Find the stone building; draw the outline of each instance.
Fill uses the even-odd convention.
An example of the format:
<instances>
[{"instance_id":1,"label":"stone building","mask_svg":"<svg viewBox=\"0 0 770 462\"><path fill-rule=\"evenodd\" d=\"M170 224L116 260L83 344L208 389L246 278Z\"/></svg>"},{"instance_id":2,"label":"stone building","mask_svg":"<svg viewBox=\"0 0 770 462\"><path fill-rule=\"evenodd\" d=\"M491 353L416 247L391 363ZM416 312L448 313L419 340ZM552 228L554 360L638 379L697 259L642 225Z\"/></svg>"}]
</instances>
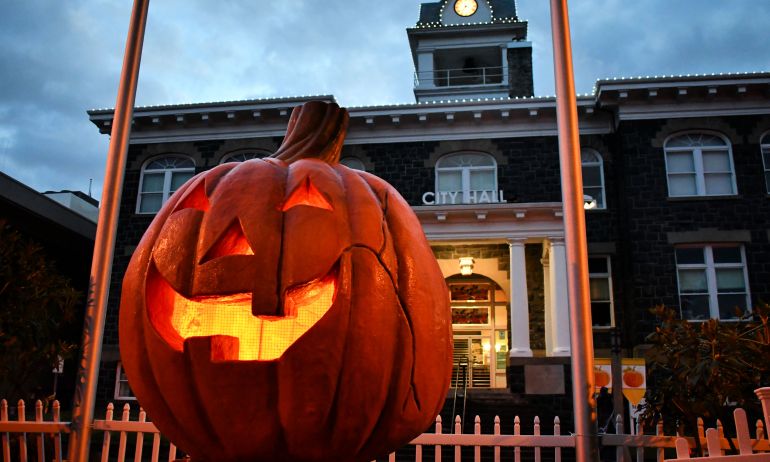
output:
<instances>
[{"instance_id":1,"label":"stone building","mask_svg":"<svg viewBox=\"0 0 770 462\"><path fill-rule=\"evenodd\" d=\"M571 428L569 319L555 98L533 96L532 48L527 39L527 23L518 19L514 0L444 0L422 5L417 25L406 30L415 64L415 103L353 108L342 163L372 173L390 182L414 208L445 277L451 297L458 384L462 372L473 392L540 409L539 416L562 415L565 427ZM611 336L618 335L623 357L639 357L656 322L648 309L661 303L678 309L687 320L734 319L736 306L744 310L770 297L770 73L597 80L594 94L577 98L587 223L595 357L610 357ZM190 176L223 163L264 157L279 148L291 110L308 98L275 98L243 101L136 108L122 199L100 385L100 400L130 399L117 348L117 316L121 279L134 248L163 202ZM112 110L89 111L90 119L104 135L111 130ZM333 102L332 95L312 98Z\"/></svg>"}]
</instances>

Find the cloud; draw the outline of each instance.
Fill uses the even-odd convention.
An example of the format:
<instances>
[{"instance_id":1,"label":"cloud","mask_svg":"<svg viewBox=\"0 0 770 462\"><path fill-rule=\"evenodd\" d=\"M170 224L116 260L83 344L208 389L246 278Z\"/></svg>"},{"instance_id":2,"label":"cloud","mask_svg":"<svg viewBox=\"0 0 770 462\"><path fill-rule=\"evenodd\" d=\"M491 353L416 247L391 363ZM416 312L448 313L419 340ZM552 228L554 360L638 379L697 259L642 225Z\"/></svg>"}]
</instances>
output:
<instances>
[{"instance_id":1,"label":"cloud","mask_svg":"<svg viewBox=\"0 0 770 462\"><path fill-rule=\"evenodd\" d=\"M373 105L412 101L413 66L405 29L416 24L420 0L379 2L340 0L283 0L275 2L244 0L167 0L151 3L136 104L149 105L332 93L344 105ZM0 169L39 190L87 188L89 178L94 178L94 194L99 197L108 140L87 120L86 109L114 106L131 5L126 0L7 0L0 7L0 93ZM639 3L622 0L573 0L570 4L577 90L590 93L597 78L626 76L767 70L770 59L766 21L770 14L770 3L753 0L647 0ZM544 95L554 93L548 3L543 0L516 0L520 17L529 20L529 40L534 44L536 94Z\"/></svg>"}]
</instances>

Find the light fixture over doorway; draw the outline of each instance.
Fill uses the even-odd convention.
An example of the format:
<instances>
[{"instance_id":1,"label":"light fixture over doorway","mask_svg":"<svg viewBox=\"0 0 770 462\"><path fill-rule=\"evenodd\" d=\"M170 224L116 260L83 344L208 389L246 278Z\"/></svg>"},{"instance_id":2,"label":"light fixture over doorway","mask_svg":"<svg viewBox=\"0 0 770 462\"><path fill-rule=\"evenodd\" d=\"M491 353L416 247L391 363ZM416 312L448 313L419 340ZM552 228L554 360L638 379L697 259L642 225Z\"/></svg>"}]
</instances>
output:
<instances>
[{"instance_id":1,"label":"light fixture over doorway","mask_svg":"<svg viewBox=\"0 0 770 462\"><path fill-rule=\"evenodd\" d=\"M467 276L472 274L475 261L473 257L462 257L459 259L460 273L462 275Z\"/></svg>"}]
</instances>

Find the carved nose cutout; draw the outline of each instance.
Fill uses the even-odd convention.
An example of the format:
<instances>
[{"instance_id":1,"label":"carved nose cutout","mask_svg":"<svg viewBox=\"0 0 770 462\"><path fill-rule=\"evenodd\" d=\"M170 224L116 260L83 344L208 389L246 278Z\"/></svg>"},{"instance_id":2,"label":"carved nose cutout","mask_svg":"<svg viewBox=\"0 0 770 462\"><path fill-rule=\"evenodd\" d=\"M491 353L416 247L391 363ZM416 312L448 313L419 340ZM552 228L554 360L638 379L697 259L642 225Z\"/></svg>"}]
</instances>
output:
<instances>
[{"instance_id":1,"label":"carved nose cutout","mask_svg":"<svg viewBox=\"0 0 770 462\"><path fill-rule=\"evenodd\" d=\"M254 255L254 252L246 238L239 220L235 219L211 249L209 249L201 263L225 256L236 255Z\"/></svg>"},{"instance_id":2,"label":"carved nose cutout","mask_svg":"<svg viewBox=\"0 0 770 462\"><path fill-rule=\"evenodd\" d=\"M296 206L303 205L319 208L331 211L333 211L333 208L329 202L321 192L314 186L309 177L306 177L305 180L300 183L284 203L281 209L284 212Z\"/></svg>"}]
</instances>

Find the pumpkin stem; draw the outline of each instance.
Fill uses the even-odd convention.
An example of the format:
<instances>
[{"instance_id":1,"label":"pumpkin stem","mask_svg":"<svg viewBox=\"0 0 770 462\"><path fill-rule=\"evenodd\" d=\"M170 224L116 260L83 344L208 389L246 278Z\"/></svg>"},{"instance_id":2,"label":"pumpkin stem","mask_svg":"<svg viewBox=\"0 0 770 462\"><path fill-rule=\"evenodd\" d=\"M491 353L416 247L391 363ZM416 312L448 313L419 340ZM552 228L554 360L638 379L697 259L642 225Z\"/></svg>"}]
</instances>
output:
<instances>
[{"instance_id":1,"label":"pumpkin stem","mask_svg":"<svg viewBox=\"0 0 770 462\"><path fill-rule=\"evenodd\" d=\"M341 151L347 131L349 116L346 109L340 108L338 104L319 101L311 101L299 106L295 107L291 115L284 140L279 148L271 157L290 163L303 159L316 158L333 165L339 162Z\"/></svg>"}]
</instances>

